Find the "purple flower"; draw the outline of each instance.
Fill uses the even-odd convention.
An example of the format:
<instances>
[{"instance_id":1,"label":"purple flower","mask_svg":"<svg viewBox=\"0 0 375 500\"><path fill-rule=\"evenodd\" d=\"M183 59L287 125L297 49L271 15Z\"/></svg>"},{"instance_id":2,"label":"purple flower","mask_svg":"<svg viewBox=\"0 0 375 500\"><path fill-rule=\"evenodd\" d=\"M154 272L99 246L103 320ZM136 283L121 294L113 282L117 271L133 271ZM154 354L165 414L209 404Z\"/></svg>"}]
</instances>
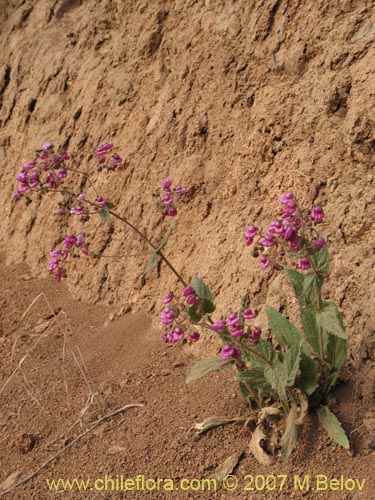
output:
<instances>
[{"instance_id":1,"label":"purple flower","mask_svg":"<svg viewBox=\"0 0 375 500\"><path fill-rule=\"evenodd\" d=\"M250 340L254 342L254 343L258 343L260 339L261 333L262 333L261 329L257 328L256 328L251 332L250 336Z\"/></svg>"},{"instance_id":2,"label":"purple flower","mask_svg":"<svg viewBox=\"0 0 375 500\"><path fill-rule=\"evenodd\" d=\"M107 200L100 196L97 196L96 201L96 202L99 206L103 206L107 204Z\"/></svg>"},{"instance_id":3,"label":"purple flower","mask_svg":"<svg viewBox=\"0 0 375 500\"><path fill-rule=\"evenodd\" d=\"M167 215L173 217L177 215L177 209L175 207L170 207L172 208L169 208L167 213L169 214Z\"/></svg>"},{"instance_id":4,"label":"purple flower","mask_svg":"<svg viewBox=\"0 0 375 500\"><path fill-rule=\"evenodd\" d=\"M251 309L247 308L243 310L242 314L244 319L252 319L256 317L257 315Z\"/></svg>"},{"instance_id":5,"label":"purple flower","mask_svg":"<svg viewBox=\"0 0 375 500\"><path fill-rule=\"evenodd\" d=\"M231 313L229 316L228 320L226 324L227 327L236 326L238 325L240 321L240 317L236 314L235 313Z\"/></svg>"},{"instance_id":6,"label":"purple flower","mask_svg":"<svg viewBox=\"0 0 375 500\"><path fill-rule=\"evenodd\" d=\"M76 242L76 238L74 235L70 234L65 237L63 242L63 246L68 249L72 248Z\"/></svg>"},{"instance_id":7,"label":"purple flower","mask_svg":"<svg viewBox=\"0 0 375 500\"><path fill-rule=\"evenodd\" d=\"M231 337L236 338L242 336L244 334L244 330L241 328L237 326L234 326L231 331Z\"/></svg>"},{"instance_id":8,"label":"purple flower","mask_svg":"<svg viewBox=\"0 0 375 500\"><path fill-rule=\"evenodd\" d=\"M77 237L76 243L78 246L82 246L84 244L85 240L85 235L81 233Z\"/></svg>"},{"instance_id":9,"label":"purple flower","mask_svg":"<svg viewBox=\"0 0 375 500\"><path fill-rule=\"evenodd\" d=\"M198 341L200 339L200 335L199 333L194 331L195 332L191 332L188 337L189 337L190 342L194 343Z\"/></svg>"},{"instance_id":10,"label":"purple flower","mask_svg":"<svg viewBox=\"0 0 375 500\"><path fill-rule=\"evenodd\" d=\"M61 280L64 275L64 269L60 267L57 270L56 275L55 273L54 279L55 279L57 283L61 282Z\"/></svg>"},{"instance_id":11,"label":"purple flower","mask_svg":"<svg viewBox=\"0 0 375 500\"><path fill-rule=\"evenodd\" d=\"M178 186L174 189L177 195L181 195L186 193L188 189Z\"/></svg>"},{"instance_id":12,"label":"purple flower","mask_svg":"<svg viewBox=\"0 0 375 500\"><path fill-rule=\"evenodd\" d=\"M51 259L50 263L49 264L49 269L48 267L49 272L56 270L59 264L57 256L56 258Z\"/></svg>"},{"instance_id":13,"label":"purple flower","mask_svg":"<svg viewBox=\"0 0 375 500\"><path fill-rule=\"evenodd\" d=\"M54 144L52 142L48 141L46 142L42 145L42 149L45 150L45 151L50 149L54 147Z\"/></svg>"},{"instance_id":14,"label":"purple flower","mask_svg":"<svg viewBox=\"0 0 375 500\"><path fill-rule=\"evenodd\" d=\"M187 297L193 293L194 293L194 288L191 286L186 287L183 291L183 296L186 297Z\"/></svg>"},{"instance_id":15,"label":"purple flower","mask_svg":"<svg viewBox=\"0 0 375 500\"><path fill-rule=\"evenodd\" d=\"M86 201L85 200L85 195L83 194L81 194L77 196L77 200L80 202Z\"/></svg>"},{"instance_id":16,"label":"purple flower","mask_svg":"<svg viewBox=\"0 0 375 500\"><path fill-rule=\"evenodd\" d=\"M279 200L280 202L284 204L289 202L289 201L293 200L294 196L292 192L287 192L287 193L280 197Z\"/></svg>"},{"instance_id":17,"label":"purple flower","mask_svg":"<svg viewBox=\"0 0 375 500\"><path fill-rule=\"evenodd\" d=\"M280 221L276 220L273 220L268 229L268 232L274 234L283 234L285 230L284 224Z\"/></svg>"},{"instance_id":18,"label":"purple flower","mask_svg":"<svg viewBox=\"0 0 375 500\"><path fill-rule=\"evenodd\" d=\"M271 235L273 234L267 234L264 238L264 239L260 241L260 244L265 247L271 247L275 245L275 241L273 236Z\"/></svg>"},{"instance_id":19,"label":"purple flower","mask_svg":"<svg viewBox=\"0 0 375 500\"><path fill-rule=\"evenodd\" d=\"M168 324L166 325L173 323L175 319L175 316L170 308L166 307L168 308L165 308L160 316L160 319L163 324Z\"/></svg>"},{"instance_id":20,"label":"purple flower","mask_svg":"<svg viewBox=\"0 0 375 500\"><path fill-rule=\"evenodd\" d=\"M118 164L122 163L123 160L122 159L117 153L115 153L112 158L115 164Z\"/></svg>"},{"instance_id":21,"label":"purple flower","mask_svg":"<svg viewBox=\"0 0 375 500\"><path fill-rule=\"evenodd\" d=\"M227 328L226 321L224 320L220 320L215 323L211 325L210 324L210 329L215 331L219 331L224 330Z\"/></svg>"},{"instance_id":22,"label":"purple flower","mask_svg":"<svg viewBox=\"0 0 375 500\"><path fill-rule=\"evenodd\" d=\"M60 250L53 250L55 251L51 251L50 254L51 257L58 257L60 254Z\"/></svg>"},{"instance_id":23,"label":"purple flower","mask_svg":"<svg viewBox=\"0 0 375 500\"><path fill-rule=\"evenodd\" d=\"M302 257L299 261L298 266L297 266L299 269L306 270L310 268L311 266L309 259L306 257Z\"/></svg>"},{"instance_id":24,"label":"purple flower","mask_svg":"<svg viewBox=\"0 0 375 500\"><path fill-rule=\"evenodd\" d=\"M172 184L172 181L170 180L164 180L162 184L164 189L166 188L170 188Z\"/></svg>"},{"instance_id":25,"label":"purple flower","mask_svg":"<svg viewBox=\"0 0 375 500\"><path fill-rule=\"evenodd\" d=\"M298 251L300 248L300 244L301 240L300 236L296 233L294 233L292 237L289 241L289 248L295 251Z\"/></svg>"},{"instance_id":26,"label":"purple flower","mask_svg":"<svg viewBox=\"0 0 375 500\"><path fill-rule=\"evenodd\" d=\"M283 238L287 241L291 239L295 231L293 227L292 226L288 226L285 231Z\"/></svg>"},{"instance_id":27,"label":"purple flower","mask_svg":"<svg viewBox=\"0 0 375 500\"><path fill-rule=\"evenodd\" d=\"M244 234L244 235L246 242L246 246L250 246L253 242L254 239L257 234L257 229L255 226L251 225Z\"/></svg>"},{"instance_id":28,"label":"purple flower","mask_svg":"<svg viewBox=\"0 0 375 500\"><path fill-rule=\"evenodd\" d=\"M237 347L231 346L230 344L226 344L222 347L221 352L221 359L225 361L231 359L231 358L238 359L241 357L241 352L239 348Z\"/></svg>"},{"instance_id":29,"label":"purple flower","mask_svg":"<svg viewBox=\"0 0 375 500\"><path fill-rule=\"evenodd\" d=\"M67 176L67 171L65 169L61 168L57 171L57 177L61 179L65 179Z\"/></svg>"},{"instance_id":30,"label":"purple flower","mask_svg":"<svg viewBox=\"0 0 375 500\"><path fill-rule=\"evenodd\" d=\"M68 153L67 152L63 152L60 157L61 160L66 161L70 159L70 157Z\"/></svg>"},{"instance_id":31,"label":"purple flower","mask_svg":"<svg viewBox=\"0 0 375 500\"><path fill-rule=\"evenodd\" d=\"M197 299L197 297L195 293L193 293L187 297L187 304L191 306L191 305L195 304L195 303Z\"/></svg>"},{"instance_id":32,"label":"purple flower","mask_svg":"<svg viewBox=\"0 0 375 500\"><path fill-rule=\"evenodd\" d=\"M323 248L326 244L326 242L324 238L322 237L318 237L314 244L314 246L318 249L319 249Z\"/></svg>"},{"instance_id":33,"label":"purple flower","mask_svg":"<svg viewBox=\"0 0 375 500\"><path fill-rule=\"evenodd\" d=\"M75 215L82 215L84 212L84 207L80 206L76 207L74 207L70 209L70 214Z\"/></svg>"},{"instance_id":34,"label":"purple flower","mask_svg":"<svg viewBox=\"0 0 375 500\"><path fill-rule=\"evenodd\" d=\"M323 219L325 215L323 209L320 205L317 205L313 207L311 214L312 219L313 219L316 224L320 223Z\"/></svg>"},{"instance_id":35,"label":"purple flower","mask_svg":"<svg viewBox=\"0 0 375 500\"><path fill-rule=\"evenodd\" d=\"M173 200L171 196L169 195L165 197L164 202L165 205L169 205L172 204Z\"/></svg>"},{"instance_id":36,"label":"purple flower","mask_svg":"<svg viewBox=\"0 0 375 500\"><path fill-rule=\"evenodd\" d=\"M55 212L55 215L62 215L66 213L66 211L64 207L58 207Z\"/></svg>"},{"instance_id":37,"label":"purple flower","mask_svg":"<svg viewBox=\"0 0 375 500\"><path fill-rule=\"evenodd\" d=\"M166 304L170 303L173 299L173 294L172 292L168 292L168 293L164 299L163 298L163 303Z\"/></svg>"},{"instance_id":38,"label":"purple flower","mask_svg":"<svg viewBox=\"0 0 375 500\"><path fill-rule=\"evenodd\" d=\"M262 255L260 258L261 265L262 269L266 269L270 264L270 260L266 255Z\"/></svg>"}]
</instances>

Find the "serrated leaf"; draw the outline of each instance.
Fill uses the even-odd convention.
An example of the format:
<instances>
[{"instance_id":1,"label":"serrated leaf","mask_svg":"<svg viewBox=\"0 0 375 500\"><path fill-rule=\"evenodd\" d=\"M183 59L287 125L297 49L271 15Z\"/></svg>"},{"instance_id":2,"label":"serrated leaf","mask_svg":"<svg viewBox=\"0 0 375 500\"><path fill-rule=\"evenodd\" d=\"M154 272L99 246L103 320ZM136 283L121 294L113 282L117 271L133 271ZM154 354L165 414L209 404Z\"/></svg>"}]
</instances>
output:
<instances>
[{"instance_id":1,"label":"serrated leaf","mask_svg":"<svg viewBox=\"0 0 375 500\"><path fill-rule=\"evenodd\" d=\"M257 368L253 368L247 369L238 373L235 378L240 382L243 382L247 384L251 387L257 389L261 389L265 392L269 392L272 390L271 386L267 381L265 377L263 368L259 367Z\"/></svg>"},{"instance_id":2,"label":"serrated leaf","mask_svg":"<svg viewBox=\"0 0 375 500\"><path fill-rule=\"evenodd\" d=\"M301 354L300 369L300 374L297 380L297 384L307 395L311 395L316 389L319 385L319 376L318 367L315 361L304 353Z\"/></svg>"},{"instance_id":3,"label":"serrated leaf","mask_svg":"<svg viewBox=\"0 0 375 500\"><path fill-rule=\"evenodd\" d=\"M231 474L238 463L243 453L243 451L232 454L231 456L230 456L221 464L216 468L213 474L213 477L216 481L221 482L229 475Z\"/></svg>"},{"instance_id":4,"label":"serrated leaf","mask_svg":"<svg viewBox=\"0 0 375 500\"><path fill-rule=\"evenodd\" d=\"M316 253L312 255L311 256L314 266L318 274L325 276L328 272L329 271L330 263L328 251L326 246L325 246ZM321 235L321 233L318 234Z\"/></svg>"},{"instance_id":5,"label":"serrated leaf","mask_svg":"<svg viewBox=\"0 0 375 500\"><path fill-rule=\"evenodd\" d=\"M294 290L296 298L300 304L303 304L303 287L305 275L301 273L289 268L284 268L284 272L288 280L291 284Z\"/></svg>"},{"instance_id":6,"label":"serrated leaf","mask_svg":"<svg viewBox=\"0 0 375 500\"><path fill-rule=\"evenodd\" d=\"M298 437L300 428L297 424L296 412L296 408L292 407L290 411L287 418L285 431L281 439L281 443L282 461L285 462L289 457L298 444Z\"/></svg>"},{"instance_id":7,"label":"serrated leaf","mask_svg":"<svg viewBox=\"0 0 375 500\"><path fill-rule=\"evenodd\" d=\"M308 304L317 305L320 299L321 293L321 289L323 284L323 280L321 276L318 276L311 272L310 272L305 275L303 286L303 296L305 304L310 305Z\"/></svg>"},{"instance_id":8,"label":"serrated leaf","mask_svg":"<svg viewBox=\"0 0 375 500\"><path fill-rule=\"evenodd\" d=\"M335 302L328 300L322 302L322 309L316 313L317 323L318 327L322 327L326 332L334 335L342 339L346 339L346 334L342 316Z\"/></svg>"},{"instance_id":9,"label":"serrated leaf","mask_svg":"<svg viewBox=\"0 0 375 500\"><path fill-rule=\"evenodd\" d=\"M212 359L202 360L198 362L194 365L188 371L186 375L186 383L188 384L205 376L211 372L220 370L225 367L233 363L233 361L223 361L217 358L210 358Z\"/></svg>"},{"instance_id":10,"label":"serrated leaf","mask_svg":"<svg viewBox=\"0 0 375 500\"><path fill-rule=\"evenodd\" d=\"M318 355L320 354L319 339L319 329L317 325L316 318L316 309L312 306L305 306L300 308L300 312L301 320L306 338L308 342L316 354Z\"/></svg>"},{"instance_id":11,"label":"serrated leaf","mask_svg":"<svg viewBox=\"0 0 375 500\"><path fill-rule=\"evenodd\" d=\"M272 367L267 365L264 369L264 374L266 379L270 384L272 388L278 396L283 403L287 401L286 389L288 377L286 365L279 360L275 359Z\"/></svg>"},{"instance_id":12,"label":"serrated leaf","mask_svg":"<svg viewBox=\"0 0 375 500\"><path fill-rule=\"evenodd\" d=\"M307 352L307 345L301 334L294 324L292 323L280 313L272 307L266 308L266 312L268 319L269 325L275 338L280 345L292 346L297 344L302 341L302 346L301 348L303 352Z\"/></svg>"},{"instance_id":13,"label":"serrated leaf","mask_svg":"<svg viewBox=\"0 0 375 500\"><path fill-rule=\"evenodd\" d=\"M256 427L253 433L249 444L249 448L252 453L259 463L266 466L271 466L274 462L274 458L266 452L261 446L261 442L265 440L267 436L264 434L262 423Z\"/></svg>"},{"instance_id":14,"label":"serrated leaf","mask_svg":"<svg viewBox=\"0 0 375 500\"><path fill-rule=\"evenodd\" d=\"M202 316L197 312L197 308L198 304L197 303L190 307L189 306L188 313L189 317L192 322L193 323L197 323L201 320Z\"/></svg>"},{"instance_id":15,"label":"serrated leaf","mask_svg":"<svg viewBox=\"0 0 375 500\"><path fill-rule=\"evenodd\" d=\"M107 204L101 207L101 208L98 212L99 216L103 218L108 221L110 221L110 209Z\"/></svg>"},{"instance_id":16,"label":"serrated leaf","mask_svg":"<svg viewBox=\"0 0 375 500\"><path fill-rule=\"evenodd\" d=\"M295 346L290 347L285 356L283 362L286 366L287 372L287 386L291 387L294 385L296 376L299 368L301 357L302 338L298 345L293 345Z\"/></svg>"},{"instance_id":17,"label":"serrated leaf","mask_svg":"<svg viewBox=\"0 0 375 500\"><path fill-rule=\"evenodd\" d=\"M208 286L197 276L195 276L192 281L191 285L199 298L204 299L205 299L213 304L214 298Z\"/></svg>"},{"instance_id":18,"label":"serrated leaf","mask_svg":"<svg viewBox=\"0 0 375 500\"><path fill-rule=\"evenodd\" d=\"M335 415L331 412L327 406L321 406L317 412L319 419L320 424L321 424L328 434L333 440L344 448L349 450L349 442L347 437L339 421Z\"/></svg>"},{"instance_id":19,"label":"serrated leaf","mask_svg":"<svg viewBox=\"0 0 375 500\"><path fill-rule=\"evenodd\" d=\"M338 371L340 370L346 358L347 346L347 341L339 337L332 335L328 335L328 341L326 353L326 360L330 365L330 366L334 368Z\"/></svg>"},{"instance_id":20,"label":"serrated leaf","mask_svg":"<svg viewBox=\"0 0 375 500\"><path fill-rule=\"evenodd\" d=\"M262 355L267 360L272 363L275 358L276 360L277 354L275 350L270 343L262 339L256 345L256 346L251 349ZM263 368L269 364L258 355L251 353L250 356L252 367L259 367Z\"/></svg>"}]
</instances>

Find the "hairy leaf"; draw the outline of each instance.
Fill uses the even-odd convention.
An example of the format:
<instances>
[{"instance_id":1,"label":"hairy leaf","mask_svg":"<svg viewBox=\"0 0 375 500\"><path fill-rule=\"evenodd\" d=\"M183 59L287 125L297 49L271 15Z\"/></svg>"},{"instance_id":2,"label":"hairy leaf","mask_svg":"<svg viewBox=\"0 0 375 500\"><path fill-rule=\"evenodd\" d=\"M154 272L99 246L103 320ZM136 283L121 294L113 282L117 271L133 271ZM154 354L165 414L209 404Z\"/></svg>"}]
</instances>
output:
<instances>
[{"instance_id":1,"label":"hairy leaf","mask_svg":"<svg viewBox=\"0 0 375 500\"><path fill-rule=\"evenodd\" d=\"M294 324L292 323L280 313L272 307L266 308L266 313L268 318L269 326L271 329L274 336L279 344L288 346L292 346L297 344L303 340L301 348L303 352L307 352L307 345L301 334Z\"/></svg>"},{"instance_id":2,"label":"hairy leaf","mask_svg":"<svg viewBox=\"0 0 375 500\"><path fill-rule=\"evenodd\" d=\"M195 291L198 297L202 299L205 299L213 304L214 298L208 286L197 276L195 276L192 281L191 285Z\"/></svg>"},{"instance_id":3,"label":"hairy leaf","mask_svg":"<svg viewBox=\"0 0 375 500\"><path fill-rule=\"evenodd\" d=\"M316 389L319 385L319 376L318 367L315 361L304 353L301 354L300 369L300 374L297 380L297 384L307 395L311 395Z\"/></svg>"},{"instance_id":4,"label":"hairy leaf","mask_svg":"<svg viewBox=\"0 0 375 500\"><path fill-rule=\"evenodd\" d=\"M233 361L223 361L217 358L210 358L212 359L202 360L193 365L188 371L186 375L186 383L188 384L195 380L199 379L205 376L211 372L220 370L225 367L233 363Z\"/></svg>"},{"instance_id":5,"label":"hairy leaf","mask_svg":"<svg viewBox=\"0 0 375 500\"><path fill-rule=\"evenodd\" d=\"M334 335L328 335L328 341L326 353L326 361L334 368L338 371L340 370L345 360L346 356L347 347L347 343L345 339L338 337Z\"/></svg>"},{"instance_id":6,"label":"hairy leaf","mask_svg":"<svg viewBox=\"0 0 375 500\"><path fill-rule=\"evenodd\" d=\"M287 401L286 389L288 377L286 364L282 363L279 359L275 359L272 367L267 365L264 369L265 378L270 384L272 388L278 396L283 403Z\"/></svg>"},{"instance_id":7,"label":"hairy leaf","mask_svg":"<svg viewBox=\"0 0 375 500\"><path fill-rule=\"evenodd\" d=\"M290 347L285 356L284 361L285 366L286 364L287 376L287 385L290 387L294 385L296 376L299 369L300 362L301 358L301 349L303 340L301 339L297 345Z\"/></svg>"},{"instance_id":8,"label":"hairy leaf","mask_svg":"<svg viewBox=\"0 0 375 500\"><path fill-rule=\"evenodd\" d=\"M316 354L320 355L319 338L319 329L316 320L316 309L312 306L307 306L303 307L300 307L301 320L303 327L306 339Z\"/></svg>"},{"instance_id":9,"label":"hairy leaf","mask_svg":"<svg viewBox=\"0 0 375 500\"><path fill-rule=\"evenodd\" d=\"M108 205L107 204L103 206L102 207L98 212L99 216L103 218L108 221L110 221L110 209Z\"/></svg>"},{"instance_id":10,"label":"hairy leaf","mask_svg":"<svg viewBox=\"0 0 375 500\"><path fill-rule=\"evenodd\" d=\"M315 306L319 303L323 281L322 277L318 276L311 272L310 272L305 275L303 286L303 293L304 301L307 305L311 304Z\"/></svg>"},{"instance_id":11,"label":"hairy leaf","mask_svg":"<svg viewBox=\"0 0 375 500\"><path fill-rule=\"evenodd\" d=\"M261 389L265 392L271 392L272 389L270 384L267 381L264 374L264 369L261 367L255 367L240 372L236 375L236 379L240 382L245 383L251 387L257 389Z\"/></svg>"},{"instance_id":12,"label":"hairy leaf","mask_svg":"<svg viewBox=\"0 0 375 500\"><path fill-rule=\"evenodd\" d=\"M296 409L294 406L290 411L287 418L285 431L281 439L281 447L282 461L285 462L289 457L298 444L298 439L300 428L296 421Z\"/></svg>"},{"instance_id":13,"label":"hairy leaf","mask_svg":"<svg viewBox=\"0 0 375 500\"><path fill-rule=\"evenodd\" d=\"M272 363L275 358L276 360L277 354L274 348L269 343L264 340L260 340L257 345L252 349L260 354L267 360ZM250 357L253 367L259 367L264 368L262 367L269 365L266 361L259 356L255 354L251 354Z\"/></svg>"},{"instance_id":14,"label":"hairy leaf","mask_svg":"<svg viewBox=\"0 0 375 500\"><path fill-rule=\"evenodd\" d=\"M326 246L325 246L316 253L315 254L311 256L314 266L318 273L319 274L324 276L328 273L330 266L329 256L328 251ZM318 234L321 236L321 233Z\"/></svg>"},{"instance_id":15,"label":"hairy leaf","mask_svg":"<svg viewBox=\"0 0 375 500\"><path fill-rule=\"evenodd\" d=\"M345 449L349 449L349 442L347 437L339 421L335 415L331 412L327 406L321 406L318 411L319 422L323 427L331 438Z\"/></svg>"},{"instance_id":16,"label":"hairy leaf","mask_svg":"<svg viewBox=\"0 0 375 500\"><path fill-rule=\"evenodd\" d=\"M322 327L326 332L334 335L343 339L346 339L346 334L342 316L335 302L328 300L323 302L321 311L316 313L317 323L318 327Z\"/></svg>"},{"instance_id":17,"label":"hairy leaf","mask_svg":"<svg viewBox=\"0 0 375 500\"><path fill-rule=\"evenodd\" d=\"M284 272L288 280L291 284L294 290L296 298L300 304L304 304L303 299L303 288L305 275L301 273L289 268L284 268Z\"/></svg>"}]
</instances>

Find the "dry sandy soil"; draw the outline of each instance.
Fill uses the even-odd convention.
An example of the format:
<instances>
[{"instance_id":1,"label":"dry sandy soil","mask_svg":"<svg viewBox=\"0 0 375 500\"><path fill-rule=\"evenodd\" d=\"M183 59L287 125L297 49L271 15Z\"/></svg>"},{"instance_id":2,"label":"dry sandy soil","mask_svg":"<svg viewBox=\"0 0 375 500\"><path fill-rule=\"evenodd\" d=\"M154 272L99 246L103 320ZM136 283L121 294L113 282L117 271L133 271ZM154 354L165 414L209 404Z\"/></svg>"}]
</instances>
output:
<instances>
[{"instance_id":1,"label":"dry sandy soil","mask_svg":"<svg viewBox=\"0 0 375 500\"><path fill-rule=\"evenodd\" d=\"M184 478L212 477L217 466L234 451L246 450L235 472L243 487L248 474L342 475L367 480L363 492L298 492L289 485L277 495L281 498L371 499L375 474L375 318L373 313L375 298L374 162L375 142L375 1L366 0L318 1L290 0L228 1L200 0L148 1L96 0L0 0L0 142L1 216L0 225L1 272L0 389L39 336L43 337L1 394L1 429L0 488L29 475L108 411L129 404L144 404L102 423L27 483L6 497L17 499L61 498L46 489L46 478L100 477L108 475ZM292 189L304 207L320 201L327 214L324 229L333 263L326 292L339 303L348 329L349 353L336 394L336 410L352 438L354 457L337 447L318 430L314 416L309 417L300 449L287 465L259 466L246 449L250 431L227 426L198 437L192 425L211 415L238 416L246 410L229 372L220 372L186 387L185 371L198 357L217 352L217 345L209 338L196 346L165 347L157 321L162 298L169 289L179 290L174 277L165 266L151 272L144 287L139 282L149 255L146 246L120 225L88 221L85 230L94 246L123 258L79 261L70 269L67 282L58 286L47 275L48 253L66 235L66 226L52 218L56 199L35 197L30 204L10 202L18 170L47 139L68 150L84 170L92 165L95 148L103 141L113 140L126 161L125 172L96 176L99 192L112 200L117 210L136 222L155 243L160 238L160 214L154 205L162 180L169 177L189 190L165 252L188 279L196 273L205 278L216 295L219 312L230 310L247 289L256 308L271 304L293 314L288 288L279 273L262 273L243 242L242 232L252 221L264 226L278 210L278 195ZM128 492L124 494L107 492L107 498L261 498L275 498L275 492L246 492L241 489L231 492ZM42 291L59 317L56 325L47 304L40 300L21 323L21 316ZM94 493L64 493L67 498L89 498ZM70 231L78 231L79 221L71 221Z\"/></svg>"}]
</instances>

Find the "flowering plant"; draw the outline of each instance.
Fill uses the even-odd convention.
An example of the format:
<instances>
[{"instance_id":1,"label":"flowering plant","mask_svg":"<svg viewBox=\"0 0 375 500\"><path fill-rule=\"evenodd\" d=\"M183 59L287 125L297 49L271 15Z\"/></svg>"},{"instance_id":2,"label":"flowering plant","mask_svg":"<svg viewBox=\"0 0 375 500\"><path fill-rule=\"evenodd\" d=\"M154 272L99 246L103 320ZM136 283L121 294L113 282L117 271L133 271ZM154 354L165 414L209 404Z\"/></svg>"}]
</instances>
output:
<instances>
[{"instance_id":1,"label":"flowering plant","mask_svg":"<svg viewBox=\"0 0 375 500\"><path fill-rule=\"evenodd\" d=\"M271 222L266 233L262 235L255 226L251 225L244 234L247 246L253 245L253 257L259 257L262 269L272 268L282 270L293 289L299 306L300 328L274 308L265 308L270 329L264 333L255 322L258 313L249 307L249 294L245 295L239 308L229 313L227 317L214 320L211 316L215 309L213 295L205 283L197 277L182 291L185 302L173 305L174 297L170 292L164 301L168 305L160 316L162 323L173 329L164 334L164 340L170 344L184 339L184 332L190 331L188 338L191 342L196 342L200 335L199 330L209 330L215 333L222 343L220 359L215 358L198 362L188 372L187 379L189 383L213 371L234 365L241 393L250 406L250 412L241 419L248 424L252 423L254 430L250 447L259 460L269 463L270 457L258 444L271 432L274 421L286 416L284 433L279 444L282 460L287 460L297 445L299 434L308 409L316 410L321 424L332 438L345 448L349 448L349 442L339 422L327 405L327 396L335 384L346 355L346 334L341 314L333 301L323 299L322 289L329 270L329 258L325 240L317 228L324 218L323 208L317 204L309 213L301 210L292 193L287 193L279 199L282 205L282 217ZM205 421L200 429L204 431L229 421L215 418ZM286 261L293 261L298 259L294 269L286 265Z\"/></svg>"},{"instance_id":2,"label":"flowering plant","mask_svg":"<svg viewBox=\"0 0 375 500\"><path fill-rule=\"evenodd\" d=\"M299 327L273 307L266 308L269 326L267 332L258 325L258 313L251 307L249 292L244 296L238 308L234 308L226 317L213 318L216 309L214 297L208 286L196 275L189 285L162 252L174 226L169 229L160 242L154 243L134 224L114 210L112 203L97 191L89 173L72 167L68 152L56 153L53 143L45 142L33 160L24 165L16 178L19 184L12 198L17 200L36 191L42 194L49 192L61 193L63 200L55 209L55 216L62 217L75 216L84 224L94 213L105 219L113 218L128 226L150 246L152 253L142 278L162 260L175 275L183 286L181 301L170 291L165 298L160 320L167 328L164 337L165 342L172 344L188 339L191 343L198 342L203 331L209 331L218 336L222 344L220 357L198 362L188 372L187 379L189 383L213 371L234 366L241 394L249 404L249 413L239 419L208 419L199 428L203 431L232 421L242 421L253 427L250 448L261 462L270 463L271 457L259 445L275 427L275 421L285 420L284 432L278 446L283 460L287 460L297 445L299 434L308 409L316 410L321 424L332 438L345 448L349 448L349 442L339 422L327 405L327 397L335 384L346 356L346 334L341 314L333 301L323 298L322 289L329 270L329 258L325 240L318 228L325 216L323 208L316 204L309 213L300 208L293 194L289 192L280 198L282 209L281 217L271 222L266 233L262 234L253 224L244 233L246 245L253 247L252 255L259 259L262 270L272 269L283 271L293 290L299 307ZM85 233L74 234L70 232L62 239L62 247L50 251L49 270L58 282L67 274L66 267L71 258L97 256L91 249ZM96 172L124 171L125 165L119 154L113 152L113 144L105 142L96 151ZM179 186L172 188L173 182L168 179L162 182L163 198L160 204L161 217L175 217L177 213L177 198L187 193L186 189ZM67 179L70 173L82 176L81 186L88 182L93 198L67 187ZM288 263L296 261L296 265L288 267Z\"/></svg>"}]
</instances>

